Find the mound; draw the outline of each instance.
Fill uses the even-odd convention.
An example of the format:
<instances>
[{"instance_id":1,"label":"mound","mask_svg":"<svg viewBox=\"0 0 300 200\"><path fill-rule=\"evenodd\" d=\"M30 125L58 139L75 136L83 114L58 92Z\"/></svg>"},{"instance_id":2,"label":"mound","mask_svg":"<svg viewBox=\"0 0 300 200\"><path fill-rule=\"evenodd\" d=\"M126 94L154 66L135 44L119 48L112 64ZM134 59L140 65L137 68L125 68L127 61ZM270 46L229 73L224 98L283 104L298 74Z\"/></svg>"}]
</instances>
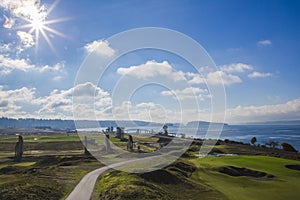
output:
<instances>
[{"instance_id":1,"label":"mound","mask_svg":"<svg viewBox=\"0 0 300 200\"><path fill-rule=\"evenodd\" d=\"M241 168L232 166L225 166L227 167L222 167L222 168L218 170L221 174L222 173L232 176L244 176L258 178L272 178L275 176L266 173L264 172L256 171L249 169L245 168Z\"/></svg>"},{"instance_id":2,"label":"mound","mask_svg":"<svg viewBox=\"0 0 300 200\"><path fill-rule=\"evenodd\" d=\"M193 164L186 162L180 161L176 161L178 162L175 162L166 168L169 170L180 174L186 177L189 177L196 169L196 168Z\"/></svg>"},{"instance_id":3,"label":"mound","mask_svg":"<svg viewBox=\"0 0 300 200\"><path fill-rule=\"evenodd\" d=\"M139 176L148 181L156 182L154 183L170 184L174 184L182 182L182 180L177 177L177 176L166 170L158 170L154 171L142 174Z\"/></svg>"},{"instance_id":4,"label":"mound","mask_svg":"<svg viewBox=\"0 0 300 200\"><path fill-rule=\"evenodd\" d=\"M293 165L285 165L286 168L294 170L300 170L300 165L295 164Z\"/></svg>"}]
</instances>

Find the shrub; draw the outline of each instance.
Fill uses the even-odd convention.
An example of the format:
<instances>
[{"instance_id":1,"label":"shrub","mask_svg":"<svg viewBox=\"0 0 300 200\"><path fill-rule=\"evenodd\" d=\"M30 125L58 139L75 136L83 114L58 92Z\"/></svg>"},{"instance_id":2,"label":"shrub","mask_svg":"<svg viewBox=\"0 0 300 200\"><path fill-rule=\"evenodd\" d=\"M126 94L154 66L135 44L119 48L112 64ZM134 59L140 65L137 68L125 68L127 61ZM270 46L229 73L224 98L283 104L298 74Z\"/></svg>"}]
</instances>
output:
<instances>
[{"instance_id":1,"label":"shrub","mask_svg":"<svg viewBox=\"0 0 300 200\"><path fill-rule=\"evenodd\" d=\"M254 136L251 140L251 144L253 145L257 142L257 138L255 137Z\"/></svg>"},{"instance_id":2,"label":"shrub","mask_svg":"<svg viewBox=\"0 0 300 200\"><path fill-rule=\"evenodd\" d=\"M291 152L297 152L297 151L293 146L289 144L284 142L284 143L281 144L281 145L283 148L283 150Z\"/></svg>"}]
</instances>

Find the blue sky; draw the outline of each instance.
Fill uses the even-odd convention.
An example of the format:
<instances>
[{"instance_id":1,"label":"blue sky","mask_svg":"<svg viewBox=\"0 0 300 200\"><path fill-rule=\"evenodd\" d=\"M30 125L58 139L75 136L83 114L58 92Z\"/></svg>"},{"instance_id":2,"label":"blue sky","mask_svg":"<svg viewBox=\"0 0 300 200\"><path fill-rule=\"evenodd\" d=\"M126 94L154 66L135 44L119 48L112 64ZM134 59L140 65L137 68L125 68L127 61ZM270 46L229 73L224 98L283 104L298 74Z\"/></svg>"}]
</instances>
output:
<instances>
[{"instance_id":1,"label":"blue sky","mask_svg":"<svg viewBox=\"0 0 300 200\"><path fill-rule=\"evenodd\" d=\"M222 76L226 93L226 122L234 123L252 121L285 120L300 119L300 90L299 86L300 64L299 54L300 50L300 5L299 1L191 1L79 1L63 0L59 1L11 0L0 0L0 116L13 117L58 118L72 119L72 96L76 91L89 90L96 91L98 107L96 113L98 119L113 119L113 113L118 113L117 117L121 119L127 118L158 121L186 122L192 120L210 120L211 98L206 84L194 82L198 77L192 66L181 58L170 53L157 50L146 50L131 53L114 62L97 86L90 83L74 86L76 75L82 63L96 45L107 54L117 52L107 41L113 35L133 28L152 27L161 27L178 31L190 37L202 45L219 69L206 74L204 78L206 82L216 85L215 72ZM119 102L120 106L113 102L113 89L124 76L130 82L139 79L156 80L172 72L174 79L180 73L189 82L189 87L179 83L168 93L165 87L150 85L142 88L132 95L130 101ZM183 111L177 103L182 100L191 106L195 100L199 105L197 112L192 106ZM82 118L90 118L93 112L83 108ZM154 75L147 77L141 77L143 72ZM37 41L34 28L38 29L39 37ZM189 96L196 93L196 100ZM223 121L222 113L217 121ZM48 40L42 35L43 30ZM35 27L30 31L34 23Z\"/></svg>"}]
</instances>

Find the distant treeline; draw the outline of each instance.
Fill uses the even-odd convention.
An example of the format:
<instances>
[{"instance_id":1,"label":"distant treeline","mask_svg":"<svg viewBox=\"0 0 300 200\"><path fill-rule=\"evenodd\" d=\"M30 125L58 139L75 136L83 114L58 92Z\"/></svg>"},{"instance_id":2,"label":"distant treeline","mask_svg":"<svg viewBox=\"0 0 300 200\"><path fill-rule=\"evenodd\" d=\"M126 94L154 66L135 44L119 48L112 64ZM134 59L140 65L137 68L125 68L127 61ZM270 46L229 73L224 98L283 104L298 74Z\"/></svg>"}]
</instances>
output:
<instances>
[{"instance_id":1,"label":"distant treeline","mask_svg":"<svg viewBox=\"0 0 300 200\"><path fill-rule=\"evenodd\" d=\"M0 127L5 128L37 128L48 127L54 129L62 129L66 130L67 129L71 129L71 130L75 129L75 124L73 120L50 119L43 119L25 118L21 118L17 119L11 118L2 117L1 119L0 117Z\"/></svg>"},{"instance_id":2,"label":"distant treeline","mask_svg":"<svg viewBox=\"0 0 300 200\"><path fill-rule=\"evenodd\" d=\"M76 129L75 123L73 120L51 119L43 119L25 118L21 118L17 119L11 118L4 117L0 118L0 127L5 128L48 128L60 130L65 130L69 129L72 130ZM150 123L150 122L134 120L135 121L125 120L120 121L108 120L104 120L102 121L98 121L99 126L102 127L115 127L119 126L126 127L130 127L134 125L137 126L145 126L149 125L154 126L162 126L162 124L158 123ZM92 127L90 126L95 125L95 121L87 120L81 120L80 123L82 128L82 124L87 126L83 128L98 128L96 127Z\"/></svg>"}]
</instances>

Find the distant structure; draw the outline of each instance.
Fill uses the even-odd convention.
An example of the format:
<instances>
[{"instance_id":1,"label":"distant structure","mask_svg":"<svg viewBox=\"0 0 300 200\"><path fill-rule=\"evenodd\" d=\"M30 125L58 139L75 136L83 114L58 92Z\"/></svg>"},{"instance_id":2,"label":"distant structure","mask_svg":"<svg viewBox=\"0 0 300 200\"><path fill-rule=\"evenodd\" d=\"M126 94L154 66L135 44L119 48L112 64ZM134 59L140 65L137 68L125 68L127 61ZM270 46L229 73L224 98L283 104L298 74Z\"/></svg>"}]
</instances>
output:
<instances>
[{"instance_id":1,"label":"distant structure","mask_svg":"<svg viewBox=\"0 0 300 200\"><path fill-rule=\"evenodd\" d=\"M18 141L15 146L15 161L20 162L22 158L23 152L23 137L19 135L18 140Z\"/></svg>"},{"instance_id":2,"label":"distant structure","mask_svg":"<svg viewBox=\"0 0 300 200\"><path fill-rule=\"evenodd\" d=\"M118 139L122 140L124 139L124 127L117 127L116 138L120 138Z\"/></svg>"},{"instance_id":3,"label":"distant structure","mask_svg":"<svg viewBox=\"0 0 300 200\"><path fill-rule=\"evenodd\" d=\"M164 131L164 135L167 136L168 136L168 129L167 131L168 127L166 124L163 126Z\"/></svg>"},{"instance_id":4,"label":"distant structure","mask_svg":"<svg viewBox=\"0 0 300 200\"><path fill-rule=\"evenodd\" d=\"M110 138L109 134L105 134L105 143L106 153L111 153L112 151L110 146L110 142L109 139Z\"/></svg>"},{"instance_id":5,"label":"distant structure","mask_svg":"<svg viewBox=\"0 0 300 200\"><path fill-rule=\"evenodd\" d=\"M127 142L127 150L133 151L133 139L132 135L129 135L129 138Z\"/></svg>"},{"instance_id":6,"label":"distant structure","mask_svg":"<svg viewBox=\"0 0 300 200\"><path fill-rule=\"evenodd\" d=\"M114 129L112 125L110 128L109 126L106 130L106 132L111 133L115 132L114 131Z\"/></svg>"}]
</instances>

